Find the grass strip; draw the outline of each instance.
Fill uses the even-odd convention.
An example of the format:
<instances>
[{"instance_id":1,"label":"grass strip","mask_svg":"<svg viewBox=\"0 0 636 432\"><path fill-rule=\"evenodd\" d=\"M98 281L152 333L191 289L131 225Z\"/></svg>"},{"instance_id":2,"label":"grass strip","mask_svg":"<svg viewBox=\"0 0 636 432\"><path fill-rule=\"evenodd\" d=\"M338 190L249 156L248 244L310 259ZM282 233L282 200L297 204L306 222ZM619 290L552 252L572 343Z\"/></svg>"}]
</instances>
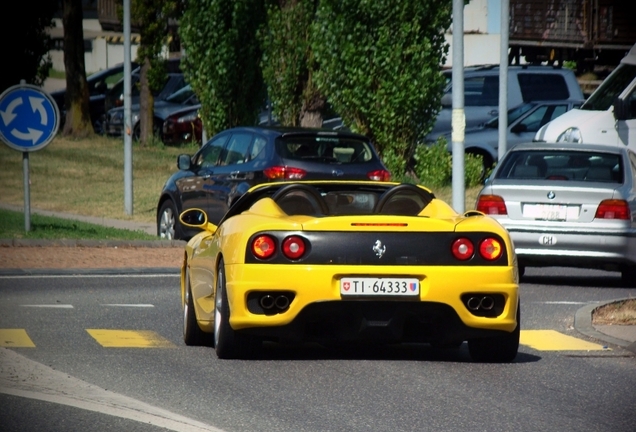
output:
<instances>
[{"instance_id":1,"label":"grass strip","mask_svg":"<svg viewBox=\"0 0 636 432\"><path fill-rule=\"evenodd\" d=\"M31 227L30 231L25 231L24 213L0 209L0 239L27 239L50 240L60 240L64 239L75 240L156 240L158 238L142 231L135 231L102 226L79 221L35 214L30 215Z\"/></svg>"}]
</instances>

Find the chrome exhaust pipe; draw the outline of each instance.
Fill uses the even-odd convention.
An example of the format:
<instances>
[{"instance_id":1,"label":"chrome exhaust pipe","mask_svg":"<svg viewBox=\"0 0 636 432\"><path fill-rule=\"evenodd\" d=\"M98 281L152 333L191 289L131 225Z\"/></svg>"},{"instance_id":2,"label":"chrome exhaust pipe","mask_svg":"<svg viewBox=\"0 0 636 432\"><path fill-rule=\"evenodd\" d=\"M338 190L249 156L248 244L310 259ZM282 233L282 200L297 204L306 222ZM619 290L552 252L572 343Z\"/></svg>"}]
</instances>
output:
<instances>
[{"instance_id":1,"label":"chrome exhaust pipe","mask_svg":"<svg viewBox=\"0 0 636 432\"><path fill-rule=\"evenodd\" d=\"M484 296L481 300L479 305L481 309L488 311L493 309L495 303L494 299L490 296Z\"/></svg>"},{"instance_id":2,"label":"chrome exhaust pipe","mask_svg":"<svg viewBox=\"0 0 636 432\"><path fill-rule=\"evenodd\" d=\"M266 310L272 309L275 305L276 301L276 299L271 295L268 294L261 297L260 302L261 307Z\"/></svg>"},{"instance_id":3,"label":"chrome exhaust pipe","mask_svg":"<svg viewBox=\"0 0 636 432\"><path fill-rule=\"evenodd\" d=\"M280 295L276 297L275 301L275 305L278 309L282 310L287 309L290 303L289 298L285 295Z\"/></svg>"},{"instance_id":4,"label":"chrome exhaust pipe","mask_svg":"<svg viewBox=\"0 0 636 432\"><path fill-rule=\"evenodd\" d=\"M479 297L470 297L466 303L466 305L470 310L475 311L479 309L480 308L481 300Z\"/></svg>"}]
</instances>

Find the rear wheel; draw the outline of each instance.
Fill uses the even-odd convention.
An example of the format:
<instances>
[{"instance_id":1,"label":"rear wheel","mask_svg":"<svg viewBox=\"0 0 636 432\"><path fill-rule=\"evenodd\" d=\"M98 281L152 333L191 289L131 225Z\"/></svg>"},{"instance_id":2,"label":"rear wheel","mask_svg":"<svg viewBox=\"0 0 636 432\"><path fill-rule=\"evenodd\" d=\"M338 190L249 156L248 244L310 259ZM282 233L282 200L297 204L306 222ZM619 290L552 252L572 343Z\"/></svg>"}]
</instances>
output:
<instances>
[{"instance_id":1,"label":"rear wheel","mask_svg":"<svg viewBox=\"0 0 636 432\"><path fill-rule=\"evenodd\" d=\"M224 261L222 259L218 265L215 295L214 334L214 343L216 354L219 359L232 359L249 357L253 352L255 346L253 342L245 336L238 333L231 327L229 322L230 314L229 304L226 289L224 265Z\"/></svg>"},{"instance_id":2,"label":"rear wheel","mask_svg":"<svg viewBox=\"0 0 636 432\"><path fill-rule=\"evenodd\" d=\"M621 270L621 282L624 287L636 287L636 266L632 265L625 265Z\"/></svg>"},{"instance_id":3,"label":"rear wheel","mask_svg":"<svg viewBox=\"0 0 636 432\"><path fill-rule=\"evenodd\" d=\"M189 271L186 269L185 288L185 299L183 309L183 336L185 344L191 346L204 345L209 338L209 335L202 331L198 325L195 312L193 299L191 291L189 276Z\"/></svg>"},{"instance_id":4,"label":"rear wheel","mask_svg":"<svg viewBox=\"0 0 636 432\"><path fill-rule=\"evenodd\" d=\"M472 339L468 341L469 352L473 361L479 362L506 363L512 362L516 356L518 351L520 335L520 306L518 306L517 313L517 326L513 332L500 336L486 338Z\"/></svg>"},{"instance_id":5,"label":"rear wheel","mask_svg":"<svg viewBox=\"0 0 636 432\"><path fill-rule=\"evenodd\" d=\"M157 218L157 235L163 239L180 239L183 237L180 223L179 223L177 211L174 203L170 200L166 200L161 206Z\"/></svg>"}]
</instances>

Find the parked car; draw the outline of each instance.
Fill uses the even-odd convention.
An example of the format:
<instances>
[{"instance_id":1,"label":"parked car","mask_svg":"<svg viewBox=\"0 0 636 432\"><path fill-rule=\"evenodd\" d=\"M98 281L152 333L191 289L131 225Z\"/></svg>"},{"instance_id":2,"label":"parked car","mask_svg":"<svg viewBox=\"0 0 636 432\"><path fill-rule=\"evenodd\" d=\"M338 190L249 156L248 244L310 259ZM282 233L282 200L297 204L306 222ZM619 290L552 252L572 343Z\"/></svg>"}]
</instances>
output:
<instances>
[{"instance_id":1,"label":"parked car","mask_svg":"<svg viewBox=\"0 0 636 432\"><path fill-rule=\"evenodd\" d=\"M494 170L478 197L476 209L493 217L509 231L514 243L521 274L526 266L567 266L620 271L625 285L636 287L636 153L624 147L570 143L522 143L508 151Z\"/></svg>"},{"instance_id":2,"label":"parked car","mask_svg":"<svg viewBox=\"0 0 636 432\"><path fill-rule=\"evenodd\" d=\"M459 347L466 340L471 359L482 362L511 362L517 356L520 334L519 292L513 245L506 230L492 218L475 212L460 215L426 188L410 184L337 180L327 181L262 184L251 189L237 201L218 224L209 223L206 213L198 209L189 209L181 215L181 222L200 231L186 246L181 277L181 294L185 344L214 346L218 358L250 358L264 341L287 343L319 343L329 347L356 344L426 343L443 347Z\"/></svg>"},{"instance_id":3,"label":"parked car","mask_svg":"<svg viewBox=\"0 0 636 432\"><path fill-rule=\"evenodd\" d=\"M161 238L186 239L194 235L196 231L184 230L177 217L180 213L189 208L195 207L205 210L211 222L218 223L233 203L252 186L262 183L278 181L338 179L389 181L390 174L380 159L369 139L362 135L335 132L330 130L276 127L238 127L221 132L213 137L193 156L182 154L177 157L178 171L169 178L162 189L157 206L157 233Z\"/></svg>"},{"instance_id":4,"label":"parked car","mask_svg":"<svg viewBox=\"0 0 636 432\"><path fill-rule=\"evenodd\" d=\"M532 141L535 134L543 125L572 109L581 106L583 100L575 100L549 101L536 101L525 103L508 111L507 148L512 148L517 144ZM465 131L464 143L465 153L482 156L485 172L490 169L498 158L499 134L499 117L495 117L482 125ZM452 153L451 133L443 134L448 143L448 151Z\"/></svg>"},{"instance_id":5,"label":"parked car","mask_svg":"<svg viewBox=\"0 0 636 432\"><path fill-rule=\"evenodd\" d=\"M114 66L87 76L87 82L89 93L89 103L90 115L93 126L96 133L103 133L102 121L105 110L105 100L107 92L122 78L124 71L124 64L119 64ZM63 125L66 111L65 107L66 89L62 89L49 93L56 102L60 111L61 119L60 125ZM132 68L136 68L137 64L132 62Z\"/></svg>"},{"instance_id":6,"label":"parked car","mask_svg":"<svg viewBox=\"0 0 636 432\"><path fill-rule=\"evenodd\" d=\"M165 99L176 91L182 88L186 85L185 79L182 73L167 73L163 86L159 91L153 92L153 97L156 101ZM105 100L105 110L106 114L113 109L119 107L123 108L124 101L123 86L123 79L113 87L107 94ZM131 74L131 106L138 105L140 100L140 90L138 85L140 77L138 73Z\"/></svg>"},{"instance_id":7,"label":"parked car","mask_svg":"<svg viewBox=\"0 0 636 432\"><path fill-rule=\"evenodd\" d=\"M157 136L161 137L164 122L168 116L174 112L182 110L186 107L190 108L200 106L199 101L196 95L189 85L185 85L164 99L158 98L155 99L153 112L153 131ZM107 112L105 122L104 122L106 133L113 136L119 136L123 134L124 128L124 106L113 108ZM140 135L140 105L137 103L131 105L131 114L132 118L131 123L133 130L133 139L138 140Z\"/></svg>"},{"instance_id":8,"label":"parked car","mask_svg":"<svg viewBox=\"0 0 636 432\"><path fill-rule=\"evenodd\" d=\"M568 69L545 66L512 66L508 66L508 109L513 108L530 101L584 100L584 95L573 71ZM464 109L467 129L477 127L499 115L499 77L500 71L498 65L468 67L464 68ZM442 98L442 108L437 117L434 127L427 137L427 141L435 141L438 136L451 132L452 98L452 92L451 69L443 72L446 76L448 83Z\"/></svg>"},{"instance_id":9,"label":"parked car","mask_svg":"<svg viewBox=\"0 0 636 432\"><path fill-rule=\"evenodd\" d=\"M169 59L165 61L166 69L166 78L163 87L158 91L153 93L154 98L160 100L164 99L173 93L186 85L185 79L180 68L180 59ZM104 111L107 112L113 108L123 106L124 100L124 81L122 77L107 93L104 102ZM140 67L135 67L131 73L131 105L139 103L140 90L138 85L141 71Z\"/></svg>"},{"instance_id":10,"label":"parked car","mask_svg":"<svg viewBox=\"0 0 636 432\"><path fill-rule=\"evenodd\" d=\"M163 122L161 136L163 143L169 145L176 145L191 142L202 143L202 137L203 127L199 112L200 104L195 105L182 108L167 115Z\"/></svg>"}]
</instances>

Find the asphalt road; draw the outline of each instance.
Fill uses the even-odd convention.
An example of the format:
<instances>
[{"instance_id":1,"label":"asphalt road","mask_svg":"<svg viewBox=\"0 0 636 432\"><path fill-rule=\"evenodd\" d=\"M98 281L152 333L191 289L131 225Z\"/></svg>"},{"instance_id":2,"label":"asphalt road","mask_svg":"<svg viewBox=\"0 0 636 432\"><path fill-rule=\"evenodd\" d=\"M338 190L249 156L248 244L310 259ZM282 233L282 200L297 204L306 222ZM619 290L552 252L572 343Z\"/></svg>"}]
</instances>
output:
<instances>
[{"instance_id":1,"label":"asphalt road","mask_svg":"<svg viewBox=\"0 0 636 432\"><path fill-rule=\"evenodd\" d=\"M262 356L252 361L220 361L211 347L186 347L181 340L181 317L177 275L104 275L0 277L0 328L7 342L7 329L22 330L34 347L0 349L0 422L2 430L39 431L169 430L280 431L403 431L424 430L447 431L594 431L633 432L636 428L636 357L631 352L588 337L574 330L574 317L580 308L610 299L636 296L636 289L620 288L611 277L592 272L575 271L568 276L537 270L522 285L522 346L514 364L472 364L465 345L457 350L438 350L425 346L390 347L356 352L329 351L316 346L296 347L266 346Z\"/></svg>"}]
</instances>

